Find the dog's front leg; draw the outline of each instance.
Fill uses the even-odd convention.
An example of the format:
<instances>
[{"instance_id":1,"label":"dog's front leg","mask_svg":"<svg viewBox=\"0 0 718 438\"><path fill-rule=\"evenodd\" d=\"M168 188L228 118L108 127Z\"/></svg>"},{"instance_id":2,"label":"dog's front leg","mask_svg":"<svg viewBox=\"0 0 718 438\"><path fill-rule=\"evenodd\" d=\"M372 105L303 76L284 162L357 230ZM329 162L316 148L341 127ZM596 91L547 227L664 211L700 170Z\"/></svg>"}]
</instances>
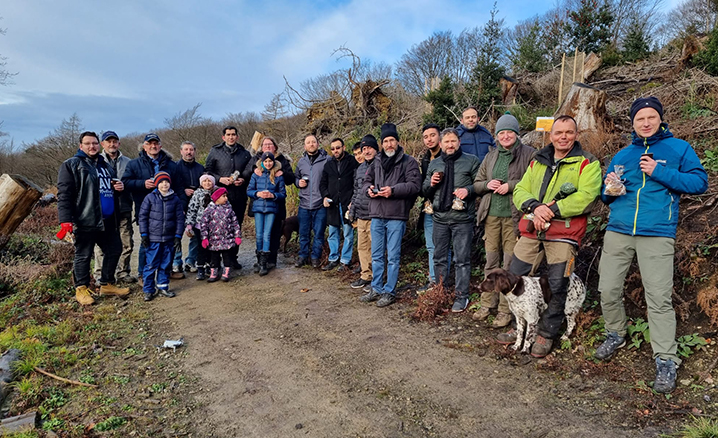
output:
<instances>
[{"instance_id":1,"label":"dog's front leg","mask_svg":"<svg viewBox=\"0 0 718 438\"><path fill-rule=\"evenodd\" d=\"M527 324L526 334L523 348L521 353L529 353L530 349L533 344L535 340L537 327L539 318L537 316L527 319L526 326Z\"/></svg>"},{"instance_id":2,"label":"dog's front leg","mask_svg":"<svg viewBox=\"0 0 718 438\"><path fill-rule=\"evenodd\" d=\"M516 341L512 347L516 352L521 346L521 344L524 339L525 320L520 317L515 318L517 322L516 335Z\"/></svg>"}]
</instances>

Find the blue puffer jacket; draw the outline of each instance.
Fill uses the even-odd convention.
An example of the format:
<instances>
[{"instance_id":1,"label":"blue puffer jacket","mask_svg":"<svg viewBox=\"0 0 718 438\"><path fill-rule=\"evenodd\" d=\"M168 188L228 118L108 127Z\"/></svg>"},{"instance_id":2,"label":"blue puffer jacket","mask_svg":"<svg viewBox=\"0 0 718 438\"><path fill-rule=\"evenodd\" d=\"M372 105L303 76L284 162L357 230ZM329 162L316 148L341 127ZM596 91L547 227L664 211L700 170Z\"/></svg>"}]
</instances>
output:
<instances>
[{"instance_id":1,"label":"blue puffer jacket","mask_svg":"<svg viewBox=\"0 0 718 438\"><path fill-rule=\"evenodd\" d=\"M278 200L286 198L286 190L283 176L275 177L275 183L271 182L268 171L264 170L262 176L258 176L253 172L247 190L247 195L254 200L252 206L252 211L256 213L277 213L278 209ZM257 193L263 191L268 191L275 195L273 199L258 198ZM279 164L277 161L275 165Z\"/></svg>"},{"instance_id":2,"label":"blue puffer jacket","mask_svg":"<svg viewBox=\"0 0 718 438\"><path fill-rule=\"evenodd\" d=\"M176 236L181 238L185 225L185 217L183 211L183 203L171 189L165 197L156 189L147 195L141 205L139 213L139 226L141 235L144 236L148 235L151 242L171 242Z\"/></svg>"},{"instance_id":3,"label":"blue puffer jacket","mask_svg":"<svg viewBox=\"0 0 718 438\"><path fill-rule=\"evenodd\" d=\"M462 152L474 155L478 157L481 163L489 151L495 149L496 147L493 136L491 134L487 129L479 125L476 126L473 130L469 130L462 124L457 129L460 139L460 145Z\"/></svg>"},{"instance_id":4,"label":"blue puffer jacket","mask_svg":"<svg viewBox=\"0 0 718 438\"><path fill-rule=\"evenodd\" d=\"M610 205L610 215L607 230L630 235L667 237L675 238L678 219L680 194L699 194L707 191L707 175L691 145L685 141L674 138L664 122L655 135L646 139L638 137L634 132L632 143L617 153L607 168L607 172L614 172L616 165L624 165L623 177L626 188L626 195L616 197L604 195L605 183L601 193L602 202ZM639 165L640 159L643 153L652 153L657 164L651 176L641 172Z\"/></svg>"}]
</instances>

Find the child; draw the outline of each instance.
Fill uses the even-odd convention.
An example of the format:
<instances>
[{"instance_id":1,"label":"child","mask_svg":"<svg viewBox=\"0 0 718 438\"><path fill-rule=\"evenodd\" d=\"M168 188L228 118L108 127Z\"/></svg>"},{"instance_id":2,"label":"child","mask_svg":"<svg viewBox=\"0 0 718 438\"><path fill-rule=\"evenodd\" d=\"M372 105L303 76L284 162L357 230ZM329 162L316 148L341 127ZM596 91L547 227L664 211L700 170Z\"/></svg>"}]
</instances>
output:
<instances>
[{"instance_id":1,"label":"child","mask_svg":"<svg viewBox=\"0 0 718 438\"><path fill-rule=\"evenodd\" d=\"M209 249L211 260L211 270L208 282L214 282L218 280L221 258L225 262L221 278L225 282L229 281L230 268L232 264L233 253L230 249L241 244L241 231L235 214L228 202L227 192L225 188L220 187L211 194L212 201L207 207L202 215L199 228L202 236L202 248Z\"/></svg>"},{"instance_id":2,"label":"child","mask_svg":"<svg viewBox=\"0 0 718 438\"><path fill-rule=\"evenodd\" d=\"M247 195L254 200L252 207L255 221L257 253L259 268L259 276L268 274L267 264L270 248L270 239L271 231L277 209L277 200L286 198L286 191L283 177L275 175L281 168L281 163L275 161L274 155L270 152L264 152L257 164L257 168L262 171L262 175L258 176L253 172L247 190Z\"/></svg>"},{"instance_id":3,"label":"child","mask_svg":"<svg viewBox=\"0 0 718 438\"><path fill-rule=\"evenodd\" d=\"M169 290L169 276L175 251L181 244L181 239L185 220L182 203L176 194L170 189L171 181L170 175L166 172L161 171L155 175L154 182L156 189L146 196L141 205L138 218L142 244L146 250L146 262L143 273L143 289L145 301L150 301L156 296L155 287L155 274L157 282L157 292L166 297L175 297L174 293Z\"/></svg>"},{"instance_id":4,"label":"child","mask_svg":"<svg viewBox=\"0 0 718 438\"><path fill-rule=\"evenodd\" d=\"M196 189L189 203L186 219L186 233L189 237L200 236L199 223L206 207L211 201L211 195L215 188L215 178L211 175L205 174L200 177L200 187ZM209 261L210 256L209 251L200 245L198 249L197 262L197 280L206 280L206 266Z\"/></svg>"}]
</instances>

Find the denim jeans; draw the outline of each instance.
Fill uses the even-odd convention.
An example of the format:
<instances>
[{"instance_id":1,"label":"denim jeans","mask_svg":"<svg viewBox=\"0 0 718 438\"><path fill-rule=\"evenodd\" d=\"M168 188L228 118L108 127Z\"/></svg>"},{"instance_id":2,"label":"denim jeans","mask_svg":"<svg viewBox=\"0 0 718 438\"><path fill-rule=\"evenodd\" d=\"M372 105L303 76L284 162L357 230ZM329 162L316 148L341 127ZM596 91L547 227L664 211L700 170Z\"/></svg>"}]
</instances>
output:
<instances>
[{"instance_id":1,"label":"denim jeans","mask_svg":"<svg viewBox=\"0 0 718 438\"><path fill-rule=\"evenodd\" d=\"M374 291L380 294L389 294L394 295L399 273L402 240L406 227L406 221L372 218L371 223L371 237L372 265L373 277L371 286ZM385 251L387 256L386 265L387 275L387 279L386 283L382 285L385 268Z\"/></svg>"},{"instance_id":2,"label":"denim jeans","mask_svg":"<svg viewBox=\"0 0 718 438\"><path fill-rule=\"evenodd\" d=\"M353 228L351 225L344 223L342 227L344 242L341 252L341 260L339 252L340 240L340 227L329 225L329 232L328 241L330 252L328 259L330 263L339 260L340 260L342 264L348 264L351 262L353 250L354 234Z\"/></svg>"},{"instance_id":3,"label":"denim jeans","mask_svg":"<svg viewBox=\"0 0 718 438\"><path fill-rule=\"evenodd\" d=\"M310 210L300 207L298 208L299 229L299 240L300 246L299 253L299 257L306 258L310 256L310 249L311 233L314 232L314 239L311 248L311 259L320 259L322 254L326 224L326 209L322 207L318 209Z\"/></svg>"},{"instance_id":4,"label":"denim jeans","mask_svg":"<svg viewBox=\"0 0 718 438\"><path fill-rule=\"evenodd\" d=\"M449 273L449 265L448 260L450 244L453 242L453 253L455 265L455 289L457 298L468 298L469 294L469 287L471 272L470 260L471 256L471 246L473 238L474 222L444 224L437 222L434 223L433 237L435 248L434 258L435 262L435 271L437 275L437 280L442 280L446 285Z\"/></svg>"},{"instance_id":5,"label":"denim jeans","mask_svg":"<svg viewBox=\"0 0 718 438\"><path fill-rule=\"evenodd\" d=\"M173 266L182 268L183 263L191 266L195 266L197 261L197 255L201 240L200 236L196 232L193 237L189 238L188 254L186 259L183 260L182 255L182 251L176 251L173 262Z\"/></svg>"},{"instance_id":6,"label":"denim jeans","mask_svg":"<svg viewBox=\"0 0 718 438\"><path fill-rule=\"evenodd\" d=\"M255 220L256 240L257 252L270 252L270 243L272 227L274 221L275 215L274 213L261 213L255 212L254 215Z\"/></svg>"},{"instance_id":7,"label":"denim jeans","mask_svg":"<svg viewBox=\"0 0 718 438\"><path fill-rule=\"evenodd\" d=\"M143 273L143 293L152 295L155 291L155 276L157 289L169 290L169 278L174 250L173 245L173 241L168 242L151 242L145 252L146 258L146 262Z\"/></svg>"}]
</instances>

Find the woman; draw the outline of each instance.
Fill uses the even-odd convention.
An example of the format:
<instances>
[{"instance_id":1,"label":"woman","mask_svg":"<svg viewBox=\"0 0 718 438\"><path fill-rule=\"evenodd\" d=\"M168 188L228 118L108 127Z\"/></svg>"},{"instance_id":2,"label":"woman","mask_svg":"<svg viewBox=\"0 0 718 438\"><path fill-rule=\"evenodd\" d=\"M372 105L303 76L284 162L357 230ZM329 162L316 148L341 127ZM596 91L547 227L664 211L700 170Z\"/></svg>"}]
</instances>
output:
<instances>
[{"instance_id":1,"label":"woman","mask_svg":"<svg viewBox=\"0 0 718 438\"><path fill-rule=\"evenodd\" d=\"M508 269L517 239L520 235L518 228L520 213L513 204L512 193L515 186L520 181L535 153L535 149L522 144L519 138L519 124L515 117L508 113L500 117L496 125L495 133L499 146L488 153L482 162L474 182L475 193L482 196L477 214L478 223L484 221L486 258L485 273L500 266L500 261L503 257L503 268ZM485 320L498 305L498 312L491 327L498 328L507 326L511 321L511 312L504 296L496 292L484 292L481 296L481 307L472 317L476 320Z\"/></svg>"}]
</instances>

